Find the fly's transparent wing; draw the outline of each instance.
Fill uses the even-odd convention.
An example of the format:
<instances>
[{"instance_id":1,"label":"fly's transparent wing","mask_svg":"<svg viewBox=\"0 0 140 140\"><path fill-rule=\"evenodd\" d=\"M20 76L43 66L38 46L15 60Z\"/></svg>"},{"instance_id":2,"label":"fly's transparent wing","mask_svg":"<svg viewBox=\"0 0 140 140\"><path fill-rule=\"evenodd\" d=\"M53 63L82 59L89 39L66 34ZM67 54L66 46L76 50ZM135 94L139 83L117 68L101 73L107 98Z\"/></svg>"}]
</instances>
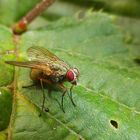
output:
<instances>
[{"instance_id":1,"label":"fly's transparent wing","mask_svg":"<svg viewBox=\"0 0 140 140\"><path fill-rule=\"evenodd\" d=\"M59 60L60 62L60 59L55 55L46 49L41 47L30 47L27 51L29 57L34 60L36 59L42 61L58 61Z\"/></svg>"},{"instance_id":2,"label":"fly's transparent wing","mask_svg":"<svg viewBox=\"0 0 140 140\"><path fill-rule=\"evenodd\" d=\"M53 67L55 68L56 66L59 67L60 65L60 68L65 67L67 69L71 68L70 67L69 65L64 62L64 61L60 59L55 55L49 51L45 48L39 47L30 47L27 51L27 53L29 57L31 60L32 61L37 61L42 62L48 64ZM57 67L56 69L58 69Z\"/></svg>"},{"instance_id":3,"label":"fly's transparent wing","mask_svg":"<svg viewBox=\"0 0 140 140\"><path fill-rule=\"evenodd\" d=\"M52 70L50 69L49 65L44 64L36 61L28 61L24 62L14 61L5 61L6 63L12 65L22 67L24 67L36 69L43 71L47 72L46 73L46 75L51 75L52 74Z\"/></svg>"}]
</instances>

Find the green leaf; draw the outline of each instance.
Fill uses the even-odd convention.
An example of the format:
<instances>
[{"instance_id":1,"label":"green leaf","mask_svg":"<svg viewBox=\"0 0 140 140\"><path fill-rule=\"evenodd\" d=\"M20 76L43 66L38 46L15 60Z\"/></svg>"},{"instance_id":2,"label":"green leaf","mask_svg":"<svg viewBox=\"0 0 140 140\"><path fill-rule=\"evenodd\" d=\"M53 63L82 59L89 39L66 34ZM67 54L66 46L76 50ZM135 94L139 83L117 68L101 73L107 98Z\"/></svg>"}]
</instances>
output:
<instances>
[{"instance_id":1,"label":"green leaf","mask_svg":"<svg viewBox=\"0 0 140 140\"><path fill-rule=\"evenodd\" d=\"M0 133L0 140L6 140L7 136L6 138L6 134L2 133Z\"/></svg>"},{"instance_id":2,"label":"green leaf","mask_svg":"<svg viewBox=\"0 0 140 140\"><path fill-rule=\"evenodd\" d=\"M0 88L0 111L1 109L0 118L0 131L6 129L9 124L11 112L12 110L12 95L10 91L4 88Z\"/></svg>"},{"instance_id":3,"label":"green leaf","mask_svg":"<svg viewBox=\"0 0 140 140\"><path fill-rule=\"evenodd\" d=\"M8 85L9 84L13 81L14 75L14 69L12 67L5 64L4 60L14 59L15 58L14 51L14 46L15 48L12 38L12 32L11 34L10 30L3 26L0 26L0 86Z\"/></svg>"},{"instance_id":4,"label":"green leaf","mask_svg":"<svg viewBox=\"0 0 140 140\"><path fill-rule=\"evenodd\" d=\"M28 31L20 38L18 46L13 46L13 42L9 43L12 38L10 31L1 27L0 32L4 31L11 39L3 39L6 44L12 44L0 51L5 52L10 46L14 50L12 54L7 55L3 53L1 63L6 66L3 62L5 60L23 60L27 59L27 55L26 51L29 47L34 46L38 47L39 46L46 48L68 63L72 66L78 68L80 72L80 75L78 85L73 90L73 97L76 107L73 106L67 94L64 99L64 105L65 113L61 110L60 105L62 96L62 92L53 90L51 94L47 94L48 90L45 88L46 99L45 106L49 108L49 112L41 112L42 99L42 91L40 86L27 88L21 88L25 86L32 84L32 80L30 78L30 69L24 68L17 68L13 69L13 66L7 66L7 73L11 73L9 76L5 75L6 79L9 77L14 80L13 101L13 107L9 126L6 131L9 139L19 140L20 139L25 140L29 139L40 140L44 140L48 139L53 140L59 139L66 140L89 139L89 140L94 139L98 140L107 139L115 140L122 139L132 140L133 139L140 139L140 127L139 123L140 119L140 102L139 104L140 96L139 92L140 90L140 72L139 74L140 67L134 60L134 55L128 47L129 44L125 41L123 31L122 33L121 28L116 25L114 16L111 16L98 12L91 13L89 10L82 19L79 15L74 17L64 18L49 24L45 27L37 30ZM8 85L13 81L7 80L5 83ZM65 86L69 88L71 84L65 84ZM39 117L40 111L43 116Z\"/></svg>"}]
</instances>

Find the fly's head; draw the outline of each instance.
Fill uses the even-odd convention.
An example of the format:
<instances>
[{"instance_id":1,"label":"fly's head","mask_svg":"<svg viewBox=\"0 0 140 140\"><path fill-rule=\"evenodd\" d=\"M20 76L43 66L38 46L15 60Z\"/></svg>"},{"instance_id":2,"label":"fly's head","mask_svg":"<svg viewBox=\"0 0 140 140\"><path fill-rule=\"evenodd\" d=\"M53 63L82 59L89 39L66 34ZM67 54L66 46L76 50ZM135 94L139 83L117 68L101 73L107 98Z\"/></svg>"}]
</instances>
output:
<instances>
[{"instance_id":1,"label":"fly's head","mask_svg":"<svg viewBox=\"0 0 140 140\"><path fill-rule=\"evenodd\" d=\"M66 74L66 77L69 82L74 85L78 84L77 83L78 78L80 73L79 72L77 68L73 68L73 69L68 70Z\"/></svg>"}]
</instances>

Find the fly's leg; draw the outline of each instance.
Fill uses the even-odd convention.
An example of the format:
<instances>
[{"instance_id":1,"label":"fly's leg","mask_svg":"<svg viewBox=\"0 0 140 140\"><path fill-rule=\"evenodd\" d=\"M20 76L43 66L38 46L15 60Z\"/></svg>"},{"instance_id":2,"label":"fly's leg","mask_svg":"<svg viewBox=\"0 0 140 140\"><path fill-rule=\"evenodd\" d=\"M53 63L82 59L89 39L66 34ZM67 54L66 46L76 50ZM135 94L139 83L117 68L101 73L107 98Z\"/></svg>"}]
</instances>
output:
<instances>
[{"instance_id":1,"label":"fly's leg","mask_svg":"<svg viewBox=\"0 0 140 140\"><path fill-rule=\"evenodd\" d=\"M43 83L45 83L49 85L52 84L51 81L50 81L46 79L38 78L38 79L40 82L43 94L42 108L42 112L44 108L45 99L45 95L44 90ZM46 110L44 111L49 112L49 109L47 108L44 109ZM52 92L50 91L52 90L48 90L48 93ZM41 112L40 115L38 116L41 116Z\"/></svg>"},{"instance_id":2,"label":"fly's leg","mask_svg":"<svg viewBox=\"0 0 140 140\"><path fill-rule=\"evenodd\" d=\"M70 95L68 94L72 103L75 108L76 106L76 105L73 100L72 95L72 90L74 85L72 85L70 89Z\"/></svg>"},{"instance_id":3,"label":"fly's leg","mask_svg":"<svg viewBox=\"0 0 140 140\"><path fill-rule=\"evenodd\" d=\"M58 87L64 91L62 95L61 104L62 110L65 114L63 103L64 105L63 100L64 102L64 97L66 93L67 92L70 99L74 107L76 107L76 105L73 100L72 95L72 90L74 85L71 86L70 91L70 95L68 92L66 86L65 88L63 84L59 84L58 86L60 86Z\"/></svg>"},{"instance_id":4,"label":"fly's leg","mask_svg":"<svg viewBox=\"0 0 140 140\"><path fill-rule=\"evenodd\" d=\"M47 85L52 85L52 82L46 79L42 79L42 82L46 84ZM51 90L52 92L51 88L48 87L48 96L51 96Z\"/></svg>"},{"instance_id":5,"label":"fly's leg","mask_svg":"<svg viewBox=\"0 0 140 140\"><path fill-rule=\"evenodd\" d=\"M48 112L49 110L50 109L44 107L45 99L45 94L43 84L43 79L40 79L40 82L43 94L42 107L42 113L44 109L45 108L45 111ZM40 115L38 116L41 116L41 112Z\"/></svg>"},{"instance_id":6,"label":"fly's leg","mask_svg":"<svg viewBox=\"0 0 140 140\"><path fill-rule=\"evenodd\" d=\"M42 108L42 112L44 108L45 99L45 96L43 84L42 79L40 79L40 82L42 90L43 95Z\"/></svg>"},{"instance_id":7,"label":"fly's leg","mask_svg":"<svg viewBox=\"0 0 140 140\"><path fill-rule=\"evenodd\" d=\"M67 91L68 90L65 90L62 95L61 102L62 111L65 113L64 106L64 97Z\"/></svg>"},{"instance_id":8,"label":"fly's leg","mask_svg":"<svg viewBox=\"0 0 140 140\"><path fill-rule=\"evenodd\" d=\"M62 83L57 85L59 86L58 87L62 90L63 90L63 93L61 99L61 108L64 113L65 113L64 106L64 97L67 91L67 88L65 87L64 86Z\"/></svg>"}]
</instances>

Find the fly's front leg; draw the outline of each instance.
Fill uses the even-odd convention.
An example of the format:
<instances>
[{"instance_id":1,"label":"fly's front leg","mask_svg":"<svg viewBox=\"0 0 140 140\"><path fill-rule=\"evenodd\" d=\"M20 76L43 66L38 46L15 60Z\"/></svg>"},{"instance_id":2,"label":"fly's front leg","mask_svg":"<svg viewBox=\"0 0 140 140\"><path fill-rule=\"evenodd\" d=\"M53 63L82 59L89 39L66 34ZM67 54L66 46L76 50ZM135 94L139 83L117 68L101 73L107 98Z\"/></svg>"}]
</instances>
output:
<instances>
[{"instance_id":1,"label":"fly's front leg","mask_svg":"<svg viewBox=\"0 0 140 140\"><path fill-rule=\"evenodd\" d=\"M66 94L67 90L65 90L62 95L61 104L62 110L65 114L64 105L64 100L65 92Z\"/></svg>"},{"instance_id":2,"label":"fly's front leg","mask_svg":"<svg viewBox=\"0 0 140 140\"><path fill-rule=\"evenodd\" d=\"M62 110L65 114L63 103L64 105L63 100L64 102L64 97L66 93L67 92L70 99L74 107L76 107L76 105L73 100L72 95L72 90L74 85L71 86L70 91L70 95L68 92L66 86L65 88L63 84L60 84L58 85L59 87L60 88L64 91L62 95L61 104Z\"/></svg>"},{"instance_id":3,"label":"fly's front leg","mask_svg":"<svg viewBox=\"0 0 140 140\"><path fill-rule=\"evenodd\" d=\"M73 100L72 95L72 90L74 86L73 84L70 89L70 95L69 96L72 103L75 108L76 106L76 105Z\"/></svg>"},{"instance_id":4,"label":"fly's front leg","mask_svg":"<svg viewBox=\"0 0 140 140\"><path fill-rule=\"evenodd\" d=\"M63 112L65 113L64 106L64 97L67 91L67 90L66 86L65 88L63 84L59 84L58 87L63 90L63 92L61 100L61 107Z\"/></svg>"}]
</instances>

